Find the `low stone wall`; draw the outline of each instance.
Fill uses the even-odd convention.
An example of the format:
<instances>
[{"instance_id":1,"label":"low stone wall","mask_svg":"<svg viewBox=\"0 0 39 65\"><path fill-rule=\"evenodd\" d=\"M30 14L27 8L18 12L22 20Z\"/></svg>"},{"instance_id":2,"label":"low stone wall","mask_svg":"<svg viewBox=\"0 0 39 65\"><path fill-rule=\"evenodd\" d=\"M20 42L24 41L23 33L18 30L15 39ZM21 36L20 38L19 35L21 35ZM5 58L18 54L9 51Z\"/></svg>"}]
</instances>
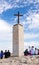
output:
<instances>
[{"instance_id":1,"label":"low stone wall","mask_svg":"<svg viewBox=\"0 0 39 65\"><path fill-rule=\"evenodd\" d=\"M0 59L0 65L39 65L39 55L37 56L30 56L18 57L12 57L5 59L6 58Z\"/></svg>"}]
</instances>

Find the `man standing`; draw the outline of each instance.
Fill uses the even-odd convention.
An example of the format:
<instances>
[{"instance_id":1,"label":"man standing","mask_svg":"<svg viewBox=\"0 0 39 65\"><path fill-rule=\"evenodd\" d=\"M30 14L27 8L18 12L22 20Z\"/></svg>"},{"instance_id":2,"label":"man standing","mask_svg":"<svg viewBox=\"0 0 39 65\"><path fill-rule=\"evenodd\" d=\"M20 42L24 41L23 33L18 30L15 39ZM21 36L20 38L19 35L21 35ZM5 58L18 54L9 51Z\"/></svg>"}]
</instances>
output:
<instances>
[{"instance_id":1,"label":"man standing","mask_svg":"<svg viewBox=\"0 0 39 65\"><path fill-rule=\"evenodd\" d=\"M31 55L34 55L35 53L34 46L32 46L31 51Z\"/></svg>"}]
</instances>

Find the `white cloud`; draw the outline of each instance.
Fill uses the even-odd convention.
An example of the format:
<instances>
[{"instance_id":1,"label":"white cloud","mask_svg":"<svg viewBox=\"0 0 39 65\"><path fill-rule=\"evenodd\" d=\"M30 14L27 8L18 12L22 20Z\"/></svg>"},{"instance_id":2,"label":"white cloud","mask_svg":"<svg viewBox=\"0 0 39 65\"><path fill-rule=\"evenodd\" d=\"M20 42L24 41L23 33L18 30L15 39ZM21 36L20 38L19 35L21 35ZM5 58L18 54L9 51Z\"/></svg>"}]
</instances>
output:
<instances>
[{"instance_id":1,"label":"white cloud","mask_svg":"<svg viewBox=\"0 0 39 65\"><path fill-rule=\"evenodd\" d=\"M39 0L36 0L34 1L39 3Z\"/></svg>"},{"instance_id":2,"label":"white cloud","mask_svg":"<svg viewBox=\"0 0 39 65\"><path fill-rule=\"evenodd\" d=\"M0 20L0 50L3 49L1 50L10 49L8 50L12 51L12 26L9 25L11 24L9 24L5 21L4 20Z\"/></svg>"},{"instance_id":3,"label":"white cloud","mask_svg":"<svg viewBox=\"0 0 39 65\"><path fill-rule=\"evenodd\" d=\"M33 14L28 17L28 22L30 22L31 23L28 28L31 29L35 28L39 28L39 14Z\"/></svg>"},{"instance_id":4,"label":"white cloud","mask_svg":"<svg viewBox=\"0 0 39 65\"><path fill-rule=\"evenodd\" d=\"M27 17L26 19L26 14L24 15L25 19L25 21L23 21L24 26L28 25L27 28L28 29L39 29L39 13L35 13L31 12L32 13L28 16Z\"/></svg>"},{"instance_id":5,"label":"white cloud","mask_svg":"<svg viewBox=\"0 0 39 65\"><path fill-rule=\"evenodd\" d=\"M9 9L17 7L17 8L24 7L28 6L32 3L37 10L39 8L39 4L35 4L38 3L39 3L39 0L34 0L36 1L32 0L26 0L28 1L24 0L7 0L9 1L5 0L0 0L0 14L4 11L8 10ZM32 7L31 6L31 8L32 8Z\"/></svg>"},{"instance_id":6,"label":"white cloud","mask_svg":"<svg viewBox=\"0 0 39 65\"><path fill-rule=\"evenodd\" d=\"M25 35L24 33L24 38L27 39L31 39L39 37L39 33L35 34L36 33L26 33Z\"/></svg>"},{"instance_id":7,"label":"white cloud","mask_svg":"<svg viewBox=\"0 0 39 65\"><path fill-rule=\"evenodd\" d=\"M32 30L32 29L35 30L37 30L37 28L39 32L39 14L37 13L31 13L27 18L28 19L24 22L24 26L27 26L25 25L29 24L27 28L27 30L33 31ZM27 41L24 43L24 47L27 48L30 46L34 46L39 47L39 41L36 41L37 38L39 38L39 33L38 32L36 33L33 32L29 32L24 34L24 39L27 40L33 40L28 42ZM35 41L33 41L34 38ZM25 17L26 18L26 14Z\"/></svg>"},{"instance_id":8,"label":"white cloud","mask_svg":"<svg viewBox=\"0 0 39 65\"><path fill-rule=\"evenodd\" d=\"M5 10L12 8L11 4L10 4L4 0L5 1L1 0L0 1L0 15L3 11L7 11Z\"/></svg>"},{"instance_id":9,"label":"white cloud","mask_svg":"<svg viewBox=\"0 0 39 65\"><path fill-rule=\"evenodd\" d=\"M8 23L3 20L0 20L0 33L2 31L7 32L5 31L10 31L11 27Z\"/></svg>"},{"instance_id":10,"label":"white cloud","mask_svg":"<svg viewBox=\"0 0 39 65\"><path fill-rule=\"evenodd\" d=\"M28 49L30 45L30 47L33 46L39 48L39 42L33 41L29 41L31 42L24 42L24 51L27 47Z\"/></svg>"}]
</instances>

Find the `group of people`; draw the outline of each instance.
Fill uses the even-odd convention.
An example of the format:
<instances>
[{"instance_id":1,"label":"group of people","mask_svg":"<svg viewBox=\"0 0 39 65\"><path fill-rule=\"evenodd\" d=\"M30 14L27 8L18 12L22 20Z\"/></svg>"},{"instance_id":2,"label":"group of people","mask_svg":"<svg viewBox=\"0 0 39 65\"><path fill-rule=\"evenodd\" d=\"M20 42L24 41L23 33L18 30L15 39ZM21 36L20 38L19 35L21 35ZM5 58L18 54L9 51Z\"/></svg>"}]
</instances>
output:
<instances>
[{"instance_id":1,"label":"group of people","mask_svg":"<svg viewBox=\"0 0 39 65\"><path fill-rule=\"evenodd\" d=\"M30 47L29 46L29 51L27 48L24 52L25 57L27 55L39 55L39 49L35 48L34 47L34 46Z\"/></svg>"},{"instance_id":2,"label":"group of people","mask_svg":"<svg viewBox=\"0 0 39 65\"><path fill-rule=\"evenodd\" d=\"M0 56L1 60L3 57L4 56L6 58L10 57L11 54L9 50L7 51L6 49L4 53L1 49Z\"/></svg>"}]
</instances>

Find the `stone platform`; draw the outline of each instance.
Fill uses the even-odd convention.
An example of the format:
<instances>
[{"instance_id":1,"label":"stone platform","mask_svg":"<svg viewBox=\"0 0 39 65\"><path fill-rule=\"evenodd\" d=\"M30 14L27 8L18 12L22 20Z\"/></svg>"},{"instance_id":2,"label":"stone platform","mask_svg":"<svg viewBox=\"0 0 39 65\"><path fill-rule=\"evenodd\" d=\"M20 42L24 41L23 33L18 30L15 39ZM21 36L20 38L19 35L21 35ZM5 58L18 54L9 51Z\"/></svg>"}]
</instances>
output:
<instances>
[{"instance_id":1,"label":"stone platform","mask_svg":"<svg viewBox=\"0 0 39 65\"><path fill-rule=\"evenodd\" d=\"M12 57L5 59L6 58L0 59L0 65L39 65L39 55L35 56L30 56L18 57Z\"/></svg>"}]
</instances>

